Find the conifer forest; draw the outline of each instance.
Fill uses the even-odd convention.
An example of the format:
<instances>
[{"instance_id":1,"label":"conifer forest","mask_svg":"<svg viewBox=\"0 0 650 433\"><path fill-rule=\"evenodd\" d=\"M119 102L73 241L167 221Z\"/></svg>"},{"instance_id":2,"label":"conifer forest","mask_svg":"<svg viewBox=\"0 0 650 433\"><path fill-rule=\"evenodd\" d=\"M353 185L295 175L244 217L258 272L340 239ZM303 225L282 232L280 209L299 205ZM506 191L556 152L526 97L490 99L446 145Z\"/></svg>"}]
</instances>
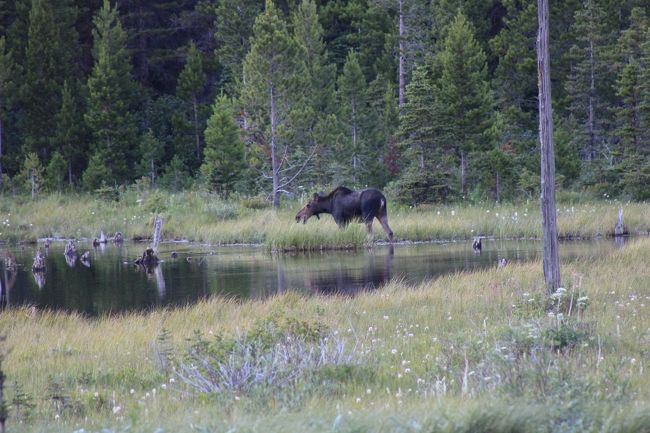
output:
<instances>
[{"instance_id":1,"label":"conifer forest","mask_svg":"<svg viewBox=\"0 0 650 433\"><path fill-rule=\"evenodd\" d=\"M538 83L536 58L537 4L536 0L165 0L89 0L0 0L0 189L6 194L111 190L138 184L171 190L202 189L224 196L263 195L276 206L286 197L338 185L379 187L406 205L463 200L517 201L539 197ZM646 0L550 0L550 41L557 189L590 196L642 200L650 199L650 3Z\"/></svg>"}]
</instances>

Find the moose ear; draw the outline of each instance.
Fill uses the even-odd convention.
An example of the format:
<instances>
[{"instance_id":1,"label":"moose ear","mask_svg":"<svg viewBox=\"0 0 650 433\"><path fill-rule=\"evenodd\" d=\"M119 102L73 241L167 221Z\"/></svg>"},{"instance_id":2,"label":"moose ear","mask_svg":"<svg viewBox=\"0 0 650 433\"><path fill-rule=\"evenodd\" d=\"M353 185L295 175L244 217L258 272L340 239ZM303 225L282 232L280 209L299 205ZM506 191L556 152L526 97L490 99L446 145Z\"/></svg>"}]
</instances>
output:
<instances>
[{"instance_id":1,"label":"moose ear","mask_svg":"<svg viewBox=\"0 0 650 433\"><path fill-rule=\"evenodd\" d=\"M320 194L321 193L314 193L313 195L313 199L316 200L319 198Z\"/></svg>"}]
</instances>

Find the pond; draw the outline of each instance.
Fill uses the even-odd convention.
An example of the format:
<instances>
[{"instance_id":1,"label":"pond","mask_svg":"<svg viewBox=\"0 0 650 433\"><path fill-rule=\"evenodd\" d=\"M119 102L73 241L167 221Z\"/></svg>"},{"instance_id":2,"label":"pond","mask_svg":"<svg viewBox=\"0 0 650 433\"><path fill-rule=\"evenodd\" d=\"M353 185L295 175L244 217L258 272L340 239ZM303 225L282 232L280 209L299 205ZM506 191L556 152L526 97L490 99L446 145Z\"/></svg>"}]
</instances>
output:
<instances>
[{"instance_id":1,"label":"pond","mask_svg":"<svg viewBox=\"0 0 650 433\"><path fill-rule=\"evenodd\" d=\"M0 270L1 289L0 308L29 305L42 309L73 311L91 316L188 304L212 296L242 299L259 299L287 290L294 290L308 294L353 294L363 290L374 290L394 278L412 285L450 273L494 266L503 258L511 262L539 260L544 249L541 241L484 240L482 254L475 254L469 242L378 245L371 249L290 254L272 254L260 247L248 246L210 247L191 244L161 243L159 255L164 261L150 273L132 263L147 246L141 243L110 244L96 248L89 243L77 243L78 252L90 251L89 266L79 260L69 263L64 256L64 243L53 243L47 251L45 274L32 273L31 268L38 245L1 246L2 258L14 254L17 266L8 268L3 264ZM581 256L599 256L617 247L611 239L564 242L560 244L561 260L571 260Z\"/></svg>"}]
</instances>

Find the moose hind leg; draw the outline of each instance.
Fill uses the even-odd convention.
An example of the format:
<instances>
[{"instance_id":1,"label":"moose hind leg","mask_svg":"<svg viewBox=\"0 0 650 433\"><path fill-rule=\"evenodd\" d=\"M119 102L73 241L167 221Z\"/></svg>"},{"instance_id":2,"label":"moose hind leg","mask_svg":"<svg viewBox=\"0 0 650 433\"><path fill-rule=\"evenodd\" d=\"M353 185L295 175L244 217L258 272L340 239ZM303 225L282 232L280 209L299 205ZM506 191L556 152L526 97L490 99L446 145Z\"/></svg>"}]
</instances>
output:
<instances>
[{"instance_id":1,"label":"moose hind leg","mask_svg":"<svg viewBox=\"0 0 650 433\"><path fill-rule=\"evenodd\" d=\"M383 229L387 235L389 239L390 242L393 242L393 236L394 236L393 232L388 223L388 220L387 215L383 215L377 217Z\"/></svg>"}]
</instances>

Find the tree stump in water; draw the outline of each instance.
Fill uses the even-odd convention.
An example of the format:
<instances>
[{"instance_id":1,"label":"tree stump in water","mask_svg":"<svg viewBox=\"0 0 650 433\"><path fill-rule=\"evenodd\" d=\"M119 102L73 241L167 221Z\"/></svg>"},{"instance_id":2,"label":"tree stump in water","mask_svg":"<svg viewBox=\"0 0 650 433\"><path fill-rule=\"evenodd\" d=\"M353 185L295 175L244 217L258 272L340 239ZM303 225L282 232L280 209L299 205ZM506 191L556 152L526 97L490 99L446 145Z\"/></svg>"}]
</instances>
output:
<instances>
[{"instance_id":1,"label":"tree stump in water","mask_svg":"<svg viewBox=\"0 0 650 433\"><path fill-rule=\"evenodd\" d=\"M481 252L482 248L482 244L481 237L476 237L473 239L472 246L474 252L479 253Z\"/></svg>"},{"instance_id":2,"label":"tree stump in water","mask_svg":"<svg viewBox=\"0 0 650 433\"><path fill-rule=\"evenodd\" d=\"M5 250L5 255L4 259L5 269L6 269L10 271L15 271L16 269L17 264L16 259L13 253L7 250L6 252Z\"/></svg>"},{"instance_id":3,"label":"tree stump in water","mask_svg":"<svg viewBox=\"0 0 650 433\"><path fill-rule=\"evenodd\" d=\"M119 244L123 242L123 237L122 233L118 231L119 232L116 232L113 238L113 242L117 244Z\"/></svg>"},{"instance_id":4,"label":"tree stump in water","mask_svg":"<svg viewBox=\"0 0 650 433\"><path fill-rule=\"evenodd\" d=\"M32 271L35 272L44 272L46 269L45 256L43 252L39 248L36 253L32 267Z\"/></svg>"},{"instance_id":5,"label":"tree stump in water","mask_svg":"<svg viewBox=\"0 0 650 433\"><path fill-rule=\"evenodd\" d=\"M142 256L136 259L135 264L143 266L148 268L156 266L158 264L159 260L152 248L148 248L143 252Z\"/></svg>"},{"instance_id":6,"label":"tree stump in water","mask_svg":"<svg viewBox=\"0 0 650 433\"><path fill-rule=\"evenodd\" d=\"M85 251L80 257L80 259L81 263L87 267L90 267L91 261L90 255L90 251Z\"/></svg>"},{"instance_id":7,"label":"tree stump in water","mask_svg":"<svg viewBox=\"0 0 650 433\"><path fill-rule=\"evenodd\" d=\"M618 216L618 220L614 228L614 236L617 237L628 235L629 233L626 227L624 226L623 221L623 209L619 208Z\"/></svg>"},{"instance_id":8,"label":"tree stump in water","mask_svg":"<svg viewBox=\"0 0 650 433\"><path fill-rule=\"evenodd\" d=\"M75 240L69 240L66 244L64 252L64 255L68 257L76 256L76 247L74 241Z\"/></svg>"}]
</instances>

